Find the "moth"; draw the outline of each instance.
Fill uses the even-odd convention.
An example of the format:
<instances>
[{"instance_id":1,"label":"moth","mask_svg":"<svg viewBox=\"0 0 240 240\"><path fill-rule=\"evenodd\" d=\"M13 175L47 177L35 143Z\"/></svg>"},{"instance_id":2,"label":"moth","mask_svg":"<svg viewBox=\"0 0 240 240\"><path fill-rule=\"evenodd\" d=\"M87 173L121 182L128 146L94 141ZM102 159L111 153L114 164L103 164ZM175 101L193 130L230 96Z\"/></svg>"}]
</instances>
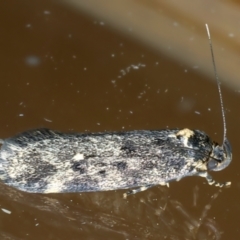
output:
<instances>
[{"instance_id":1,"label":"moth","mask_svg":"<svg viewBox=\"0 0 240 240\"><path fill-rule=\"evenodd\" d=\"M149 131L144 130L124 132L94 133L63 133L46 129L39 129L25 132L18 135L1 141L0 158L0 180L8 185L23 191L35 193L85 192L96 191L104 191L122 189L131 189L128 194L139 192L156 185L167 185L174 180L178 180L188 176L204 176L209 184L221 187L230 185L230 182L222 183L215 182L208 171L220 171L227 167L232 159L232 153L231 146L226 137L226 123L223 105L222 95L215 64L211 39L207 23L206 26L220 99L223 120L224 134L222 145L215 143L203 132L198 130L182 129L170 129Z\"/></svg>"}]
</instances>

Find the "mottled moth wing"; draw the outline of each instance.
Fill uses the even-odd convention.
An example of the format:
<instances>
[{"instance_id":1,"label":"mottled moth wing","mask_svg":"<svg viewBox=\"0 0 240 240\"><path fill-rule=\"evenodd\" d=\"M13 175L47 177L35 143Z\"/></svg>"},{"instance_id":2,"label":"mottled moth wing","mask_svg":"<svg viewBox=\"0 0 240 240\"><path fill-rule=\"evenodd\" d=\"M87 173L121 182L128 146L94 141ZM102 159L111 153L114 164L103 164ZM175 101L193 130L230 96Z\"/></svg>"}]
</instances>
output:
<instances>
[{"instance_id":1,"label":"mottled moth wing","mask_svg":"<svg viewBox=\"0 0 240 240\"><path fill-rule=\"evenodd\" d=\"M46 193L53 192L76 192L101 191L164 184L172 180L178 180L185 176L198 175L198 172L207 171L206 163L212 149L212 143L208 137L203 133L199 131L192 131L187 129L181 130L137 131L114 133L78 134L66 134L45 129L40 129L23 133L15 137L7 139L3 143L0 154L0 167L1 179L7 184L25 191Z\"/></svg>"}]
</instances>

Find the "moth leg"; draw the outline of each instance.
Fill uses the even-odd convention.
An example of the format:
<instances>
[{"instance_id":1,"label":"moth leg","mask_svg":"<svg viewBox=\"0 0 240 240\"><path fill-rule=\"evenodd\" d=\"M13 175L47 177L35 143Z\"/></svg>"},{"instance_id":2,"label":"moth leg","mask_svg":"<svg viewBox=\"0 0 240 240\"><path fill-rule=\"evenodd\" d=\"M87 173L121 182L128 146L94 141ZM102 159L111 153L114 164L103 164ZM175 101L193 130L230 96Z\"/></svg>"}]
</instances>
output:
<instances>
[{"instance_id":1,"label":"moth leg","mask_svg":"<svg viewBox=\"0 0 240 240\"><path fill-rule=\"evenodd\" d=\"M156 185L150 184L148 185L142 186L138 188L130 190L127 192L123 194L123 198L125 198L126 200L127 196L138 193L139 192L145 191L146 190ZM169 187L169 183L161 182L160 181L159 185L164 186L165 186Z\"/></svg>"},{"instance_id":2,"label":"moth leg","mask_svg":"<svg viewBox=\"0 0 240 240\"><path fill-rule=\"evenodd\" d=\"M148 185L142 186L138 188L130 190L127 192L123 194L123 198L126 199L127 197L127 196L138 193L139 192L145 191L146 190L152 187L153 186L155 185L150 184Z\"/></svg>"},{"instance_id":3,"label":"moth leg","mask_svg":"<svg viewBox=\"0 0 240 240\"><path fill-rule=\"evenodd\" d=\"M231 185L231 182L220 183L215 181L212 177L208 172L203 172L199 174L199 176L204 177L205 177L209 185L214 185L214 186L222 188L223 187L227 187Z\"/></svg>"}]
</instances>

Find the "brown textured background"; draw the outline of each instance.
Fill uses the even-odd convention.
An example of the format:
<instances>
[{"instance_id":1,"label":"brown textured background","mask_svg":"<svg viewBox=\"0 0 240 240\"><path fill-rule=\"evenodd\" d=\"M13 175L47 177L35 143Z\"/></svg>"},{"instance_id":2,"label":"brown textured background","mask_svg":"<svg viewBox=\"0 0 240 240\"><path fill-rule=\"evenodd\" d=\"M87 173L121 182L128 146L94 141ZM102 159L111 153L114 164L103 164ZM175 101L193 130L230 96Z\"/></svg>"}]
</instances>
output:
<instances>
[{"instance_id":1,"label":"brown textured background","mask_svg":"<svg viewBox=\"0 0 240 240\"><path fill-rule=\"evenodd\" d=\"M209 74L204 65L212 69L209 48L204 26L205 20L196 22L181 22L179 15L171 15L172 20L182 23L177 27L166 27L167 33L157 21L155 26L149 24L149 28L155 27L170 43L162 43L163 48L171 50L171 54L160 50L134 35L134 28L127 29L132 34L124 34L110 19L82 11L76 7L59 4L59 1L27 0L19 1L11 0L0 3L0 23L1 35L0 74L1 86L0 90L1 138L6 138L24 130L41 127L46 127L63 131L109 131L142 129L181 128L186 127L206 131L215 141L222 142L222 121L216 83L205 77ZM0 184L0 235L2 239L165 239L214 239L212 235L208 236L208 230L215 231L215 239L219 236L223 239L236 239L239 234L240 211L239 206L240 199L239 164L238 158L240 151L238 146L239 130L239 91L237 85L225 82L222 86L228 129L228 136L233 148L233 163L224 171L213 173L216 180L233 182L231 188L223 190L214 202L205 219L199 221L203 209L211 200L211 196L217 192L216 188L207 185L205 179L194 177L184 179L170 184L170 188L157 187L130 197L126 200L122 199L123 191L96 193L39 195L23 193ZM220 79L227 74L221 68L223 61L227 66L231 65L231 59L220 57L221 52L228 52L226 41L219 40L218 28L213 23L209 22L211 30ZM190 36L194 36L195 42L184 46L173 47L173 43L188 41ZM121 70L126 70L130 65L146 65L137 70L131 69L124 77ZM193 16L205 15L206 10L196 8L197 13L191 12ZM201 49L203 57L202 61L193 49ZM189 64L185 57L192 54L195 60ZM223 21L222 17L215 13L214 21ZM166 11L159 11L158 15L167 16ZM229 46L230 51L238 56L238 52ZM236 76L240 73L235 69L230 72ZM236 41L240 39L238 32L234 32ZM198 192L196 207L192 204ZM221 4L214 0L216 9ZM177 53L179 47L185 55ZM210 6L204 5L209 12ZM126 11L131 12L127 4ZM227 4L233 4L229 1L223 2ZM197 41L198 37L204 41ZM10 214L3 209L10 210Z\"/></svg>"}]
</instances>

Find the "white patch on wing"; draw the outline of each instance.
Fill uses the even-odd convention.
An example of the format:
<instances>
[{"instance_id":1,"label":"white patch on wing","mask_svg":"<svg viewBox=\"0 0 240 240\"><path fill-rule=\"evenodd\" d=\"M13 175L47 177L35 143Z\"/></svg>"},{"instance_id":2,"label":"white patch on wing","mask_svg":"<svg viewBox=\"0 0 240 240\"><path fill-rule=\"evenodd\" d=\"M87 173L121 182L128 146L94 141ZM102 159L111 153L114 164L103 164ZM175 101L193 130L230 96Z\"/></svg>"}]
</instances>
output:
<instances>
[{"instance_id":1,"label":"white patch on wing","mask_svg":"<svg viewBox=\"0 0 240 240\"><path fill-rule=\"evenodd\" d=\"M176 135L177 136L181 136L182 138L183 144L185 147L192 148L192 146L189 146L188 143L190 137L194 135L194 132L191 130L186 128L184 129L183 129L177 132Z\"/></svg>"},{"instance_id":2,"label":"white patch on wing","mask_svg":"<svg viewBox=\"0 0 240 240\"><path fill-rule=\"evenodd\" d=\"M76 161L83 160L84 159L84 155L80 153L77 153L77 154L73 156L72 160Z\"/></svg>"}]
</instances>

